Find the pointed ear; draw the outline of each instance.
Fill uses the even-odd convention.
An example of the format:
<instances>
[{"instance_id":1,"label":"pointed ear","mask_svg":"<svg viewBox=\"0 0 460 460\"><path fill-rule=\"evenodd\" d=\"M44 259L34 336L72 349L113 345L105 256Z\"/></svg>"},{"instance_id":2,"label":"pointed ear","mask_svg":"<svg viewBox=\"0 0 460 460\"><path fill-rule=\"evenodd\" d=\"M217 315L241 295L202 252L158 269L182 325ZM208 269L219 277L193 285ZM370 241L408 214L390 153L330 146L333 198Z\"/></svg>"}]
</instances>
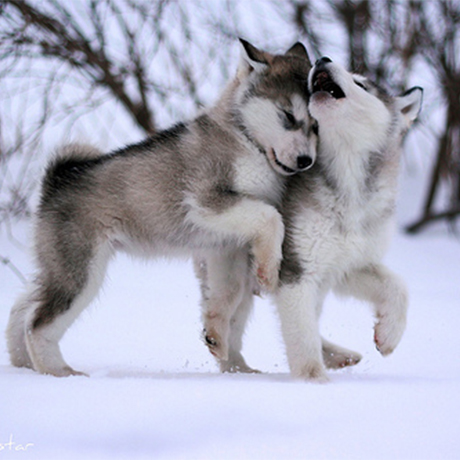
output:
<instances>
[{"instance_id":1,"label":"pointed ear","mask_svg":"<svg viewBox=\"0 0 460 460\"><path fill-rule=\"evenodd\" d=\"M409 128L417 117L420 111L422 103L423 95L423 89L420 87L413 87L407 91L402 95L396 99L397 108L400 110L406 122L407 128Z\"/></svg>"},{"instance_id":2,"label":"pointed ear","mask_svg":"<svg viewBox=\"0 0 460 460\"><path fill-rule=\"evenodd\" d=\"M258 49L245 40L240 38L241 50L241 55L239 69L239 73L245 70L247 74L253 70L257 72L261 72L265 70L269 64L266 53Z\"/></svg>"},{"instance_id":3,"label":"pointed ear","mask_svg":"<svg viewBox=\"0 0 460 460\"><path fill-rule=\"evenodd\" d=\"M308 53L305 47L302 43L298 42L297 42L284 54L289 55L296 56L302 59L306 59L310 64L311 66L311 62L309 58Z\"/></svg>"}]
</instances>

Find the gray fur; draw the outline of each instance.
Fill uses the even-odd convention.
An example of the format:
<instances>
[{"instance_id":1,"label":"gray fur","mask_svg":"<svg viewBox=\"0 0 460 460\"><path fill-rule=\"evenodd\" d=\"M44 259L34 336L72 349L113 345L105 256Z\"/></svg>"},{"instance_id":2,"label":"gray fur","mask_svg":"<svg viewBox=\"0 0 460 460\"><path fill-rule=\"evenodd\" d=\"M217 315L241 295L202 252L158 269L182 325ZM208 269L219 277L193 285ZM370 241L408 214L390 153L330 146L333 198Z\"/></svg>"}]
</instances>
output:
<instances>
[{"instance_id":1,"label":"gray fur","mask_svg":"<svg viewBox=\"0 0 460 460\"><path fill-rule=\"evenodd\" d=\"M310 73L309 86L312 93L309 105L311 115L316 119L319 136L318 159L312 168L289 179L281 207L285 225L285 235L279 285L275 293L289 364L293 376L311 380L324 381L328 379L325 368L337 368L357 364L361 358L359 354L321 339L318 321L326 295L331 291L365 300L373 305L376 319L375 332L375 343L382 355L387 355L395 349L404 331L406 321L407 293L403 282L381 263L388 241L394 214L402 139L420 110L422 92L420 88L414 88L400 97L393 97L361 76L351 74L327 58L319 60ZM241 307L236 296L229 295L224 285L214 285L210 289L222 303L204 301L204 321L206 331L212 330L212 352L222 365L227 365L235 351L230 344L233 335L243 333L230 325L231 316Z\"/></svg>"},{"instance_id":2,"label":"gray fur","mask_svg":"<svg viewBox=\"0 0 460 460\"><path fill-rule=\"evenodd\" d=\"M277 208L284 186L286 171L297 170L297 158L309 154L314 161L315 155L308 132L286 133L284 145L271 145L267 139L274 129L283 130L282 126L270 126L263 122L267 114L258 107L269 108L271 119L275 120L280 99L287 106L295 96L306 107L306 82L310 65L305 56L299 55L299 46L283 55L271 55L243 42L242 59L235 79L229 83L217 104L188 123L180 123L141 142L107 154L88 146L72 145L62 148L46 169L35 225L35 247L37 274L26 295L13 307L7 332L8 347L13 365L33 367L36 371L61 376L79 374L67 365L61 355L58 343L67 329L98 292L108 263L116 251L121 250L146 257L213 254L227 251L230 259L242 249L247 255L249 247L254 259L254 270L261 285L270 290L276 287L284 227ZM271 82L276 82L276 89L268 91ZM263 62L253 61L263 56Z\"/></svg>"}]
</instances>

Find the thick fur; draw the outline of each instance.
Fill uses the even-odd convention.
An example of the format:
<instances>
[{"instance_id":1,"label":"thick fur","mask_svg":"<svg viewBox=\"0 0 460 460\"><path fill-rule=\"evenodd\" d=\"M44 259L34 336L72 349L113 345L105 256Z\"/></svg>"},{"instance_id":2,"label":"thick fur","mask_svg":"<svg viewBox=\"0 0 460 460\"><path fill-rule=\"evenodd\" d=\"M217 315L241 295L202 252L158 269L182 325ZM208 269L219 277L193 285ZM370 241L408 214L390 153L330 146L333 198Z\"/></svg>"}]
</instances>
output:
<instances>
[{"instance_id":1,"label":"thick fur","mask_svg":"<svg viewBox=\"0 0 460 460\"><path fill-rule=\"evenodd\" d=\"M403 334L406 322L407 292L403 282L381 263L390 236L394 213L402 138L420 111L422 95L421 88L413 88L400 97L392 97L363 77L351 74L327 58L320 59L310 73L309 86L311 93L309 111L318 124L319 146L317 161L310 170L289 179L282 207L286 230L279 286L275 294L289 364L293 376L310 380L327 381L326 368L337 368L355 364L362 358L358 353L341 348L321 338L318 321L325 297L330 291L368 301L373 305L376 319L375 330L375 343L382 355L387 355L395 349ZM248 301L248 295L220 285L221 304L219 308L208 307L215 317L225 317L225 326L218 324L218 331L214 333L222 343L208 343L213 354L219 359L222 370L232 369L235 352L233 348L234 337L241 337L243 331L232 323L237 320L239 311ZM205 329L212 319L205 315ZM242 357L238 355L237 361L245 363ZM240 296L246 300L238 305ZM244 286L243 280L239 279L239 285Z\"/></svg>"},{"instance_id":2,"label":"thick fur","mask_svg":"<svg viewBox=\"0 0 460 460\"><path fill-rule=\"evenodd\" d=\"M317 120L319 129L319 159L310 173L302 174L290 181L283 206L287 229L284 247L285 261L281 269L281 284L275 295L291 371L294 376L308 379L327 380L318 323L324 298L330 290L368 301L373 305L376 318L375 333L375 344L383 356L391 353L400 341L406 325L407 293L403 282L380 262L386 250L393 222L402 138L420 111L422 95L421 88L414 88L399 98L391 97L363 77L351 74L326 58L317 62L310 74L309 87L312 94L309 105L311 115Z\"/></svg>"},{"instance_id":3,"label":"thick fur","mask_svg":"<svg viewBox=\"0 0 460 460\"><path fill-rule=\"evenodd\" d=\"M96 295L103 280L108 262L118 249L145 257L168 256L198 256L204 254L233 254L242 249L254 259L254 271L258 284L270 291L277 285L284 232L282 217L278 211L286 176L308 168L315 161L317 137L311 132L307 110L307 77L311 67L303 46L297 43L285 55L271 55L242 40L242 57L237 73L215 106L188 123L181 123L142 142L105 155L92 147L77 145L67 146L52 160L45 173L35 227L35 246L37 273L26 294L20 298L12 310L7 331L8 348L13 365L30 367L41 373L63 376L79 374L64 361L59 348L59 341L78 315Z\"/></svg>"}]
</instances>

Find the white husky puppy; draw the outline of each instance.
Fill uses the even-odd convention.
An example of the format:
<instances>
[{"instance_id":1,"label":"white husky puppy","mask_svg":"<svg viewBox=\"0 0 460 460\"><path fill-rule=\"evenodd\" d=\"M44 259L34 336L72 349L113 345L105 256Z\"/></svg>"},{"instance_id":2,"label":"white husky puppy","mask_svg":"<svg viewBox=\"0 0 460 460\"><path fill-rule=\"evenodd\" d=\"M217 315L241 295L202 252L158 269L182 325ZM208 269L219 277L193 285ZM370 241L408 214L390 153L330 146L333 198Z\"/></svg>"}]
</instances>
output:
<instances>
[{"instance_id":1,"label":"white husky puppy","mask_svg":"<svg viewBox=\"0 0 460 460\"><path fill-rule=\"evenodd\" d=\"M35 246L37 273L27 292L13 307L7 331L8 348L13 365L31 367L39 372L59 376L78 374L63 360L58 343L66 330L99 290L109 260L118 249L146 257L239 252L241 248L252 253L258 283L271 291L277 284L285 226L277 207L280 203L286 176L308 168L314 163L317 138L311 130L307 108L307 78L311 66L304 47L298 42L286 54L274 55L261 51L242 40L242 58L237 73L215 106L203 112L195 119L159 133L139 143L105 155L90 146L68 145L51 162L44 177L35 228Z\"/></svg>"},{"instance_id":2,"label":"white husky puppy","mask_svg":"<svg viewBox=\"0 0 460 460\"><path fill-rule=\"evenodd\" d=\"M322 381L327 380L326 368L336 368L356 364L362 358L359 354L342 348L321 339L318 321L326 295L331 291L369 301L373 305L376 318L375 331L375 344L383 356L391 353L400 341L406 325L407 295L404 283L381 263L388 243L394 215L402 139L420 111L422 97L422 88L414 87L399 97L392 97L362 76L352 74L326 57L316 63L309 76L310 112L318 124L319 145L316 163L310 170L289 179L282 207L286 230L279 284L275 296L291 372L296 377ZM212 353L219 359L222 370L250 371L240 352L244 323L240 310L247 311L252 297L251 286L239 291L237 296L222 284L210 287L203 276L205 289L204 320L208 343ZM231 286L245 284L238 276L244 271L234 270ZM216 298L218 292L222 300L230 298L231 302L222 302L218 308L206 300ZM201 273L211 272L207 264Z\"/></svg>"},{"instance_id":3,"label":"white husky puppy","mask_svg":"<svg viewBox=\"0 0 460 460\"><path fill-rule=\"evenodd\" d=\"M281 284L275 296L291 371L294 376L308 379L327 380L323 357L318 321L325 296L330 290L370 302L373 306L376 319L374 340L381 355L387 355L395 349L402 336L406 325L407 293L403 282L381 263L388 244L394 216L402 141L403 137L419 113L423 92L418 86L410 89L400 97L392 97L361 76L351 74L328 58L321 58L310 72L309 85L311 96L308 110L318 123L319 135L319 160L311 174L302 174L290 181L283 208L287 230L284 247L284 262L280 272Z\"/></svg>"}]
</instances>

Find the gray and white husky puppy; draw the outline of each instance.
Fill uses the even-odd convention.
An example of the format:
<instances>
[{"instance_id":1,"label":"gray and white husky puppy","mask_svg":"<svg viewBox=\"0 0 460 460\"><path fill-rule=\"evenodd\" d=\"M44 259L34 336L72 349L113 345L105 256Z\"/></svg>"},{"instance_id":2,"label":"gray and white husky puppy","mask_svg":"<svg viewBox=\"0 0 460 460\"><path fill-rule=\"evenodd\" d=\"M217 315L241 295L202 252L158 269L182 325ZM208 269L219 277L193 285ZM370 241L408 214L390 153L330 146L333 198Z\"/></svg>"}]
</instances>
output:
<instances>
[{"instance_id":1,"label":"gray and white husky puppy","mask_svg":"<svg viewBox=\"0 0 460 460\"><path fill-rule=\"evenodd\" d=\"M319 318L326 295L331 291L364 300L373 304L376 318L374 341L382 356L391 353L400 341L406 325L407 293L403 282L381 263L388 243L393 221L402 142L404 135L418 115L422 99L422 88L414 87L399 97L392 97L362 76L353 74L327 58L321 58L314 66L309 75L309 112L318 124L319 141L317 161L312 168L289 179L282 206L285 228L285 236L279 286L274 295L281 322L282 332L292 376L321 381L328 380L326 368L338 368L355 364L362 358L359 354L333 344L321 338L319 330ZM201 278L207 297L203 300L206 340L211 352L217 357L223 371L251 371L240 354L244 325L237 311L247 310L252 300L250 288L235 290L234 286L244 286L244 280L238 277L241 270L233 272L232 289L226 289L223 284L211 286L206 277ZM210 260L202 270L204 274L212 271ZM230 301L218 303L207 300L219 297Z\"/></svg>"},{"instance_id":2,"label":"gray and white husky puppy","mask_svg":"<svg viewBox=\"0 0 460 460\"><path fill-rule=\"evenodd\" d=\"M244 247L254 260L255 276L264 289L271 290L277 285L285 226L277 207L280 203L286 176L308 168L314 163L317 138L311 129L307 108L307 78L311 67L305 48L299 42L281 56L261 51L242 40L242 57L235 77L228 85L215 106L203 112L191 122L178 124L139 143L108 154L103 154L93 147L74 145L65 146L50 163L44 176L35 225L35 249L37 272L26 293L13 307L7 330L8 351L13 365L32 368L41 373L63 376L79 374L64 361L58 344L67 329L97 293L102 282L109 259L118 250L146 257L202 254L226 251L230 253Z\"/></svg>"}]
</instances>

